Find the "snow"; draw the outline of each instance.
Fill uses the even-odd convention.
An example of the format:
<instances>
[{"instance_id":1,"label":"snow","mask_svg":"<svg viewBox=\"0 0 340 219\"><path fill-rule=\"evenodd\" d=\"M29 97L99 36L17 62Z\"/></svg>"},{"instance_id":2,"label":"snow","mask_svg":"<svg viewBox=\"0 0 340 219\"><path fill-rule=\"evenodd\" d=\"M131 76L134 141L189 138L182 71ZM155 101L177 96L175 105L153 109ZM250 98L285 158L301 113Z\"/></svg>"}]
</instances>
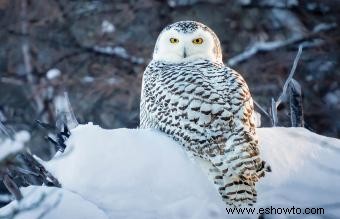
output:
<instances>
[{"instance_id":1,"label":"snow","mask_svg":"<svg viewBox=\"0 0 340 219\"><path fill-rule=\"evenodd\" d=\"M65 194L66 200L62 199L60 209L53 209L55 215L64 215L64 211L74 215L68 218L86 218L77 214L82 214L87 208L82 206L88 205L97 210L86 214L93 214L93 218L101 218L95 215L102 213L108 218L166 218L198 218L256 218L260 215L226 215L226 208L212 182L209 181L200 168L185 152L182 147L164 134L155 130L135 129L122 129L106 130L90 123L86 125L80 125L71 131L71 138L67 141L68 146L67 151L52 161L44 164L62 183L63 189L55 189L59 193ZM340 214L340 184L340 140L321 136L302 128L258 128L262 156L271 166L272 172L267 174L257 185L258 201L255 207L298 207L302 209L306 207L323 207L327 217L335 217ZM72 199L71 203L80 207L70 207L67 199L69 195ZM43 187L33 194L37 194L49 190ZM285 218L285 215L272 215L272 218ZM12 202L6 209L16 206L17 202ZM0 214L4 214L2 208Z\"/></svg>"},{"instance_id":2,"label":"snow","mask_svg":"<svg viewBox=\"0 0 340 219\"><path fill-rule=\"evenodd\" d=\"M26 131L20 131L14 134L14 139L7 138L3 139L0 138L0 161L9 155L21 150L24 146L25 142L27 142L30 138L30 134ZM1 129L0 131L1 133Z\"/></svg>"},{"instance_id":3,"label":"snow","mask_svg":"<svg viewBox=\"0 0 340 219\"><path fill-rule=\"evenodd\" d=\"M0 210L0 218L11 218L10 215L18 209L21 209L20 213L16 215L15 219L28 219L39 218L58 219L62 218L73 219L108 219L107 215L95 205L84 199L80 196L76 194L66 190L57 188L49 187L42 187L33 186L21 189L22 192L25 198L22 202L13 201L11 204L6 206Z\"/></svg>"},{"instance_id":4,"label":"snow","mask_svg":"<svg viewBox=\"0 0 340 219\"><path fill-rule=\"evenodd\" d=\"M258 201L257 206L276 206L289 207L293 206L302 208L311 207L324 207L328 217L340 215L340 159L340 140L319 135L302 128L263 128L258 129L260 140L262 146L261 150L263 158L268 161L272 169L272 173L268 174L258 185Z\"/></svg>"},{"instance_id":5,"label":"snow","mask_svg":"<svg viewBox=\"0 0 340 219\"><path fill-rule=\"evenodd\" d=\"M46 74L46 77L50 80L54 79L60 76L61 75L61 71L58 69L55 68L48 70Z\"/></svg>"},{"instance_id":6,"label":"snow","mask_svg":"<svg viewBox=\"0 0 340 219\"><path fill-rule=\"evenodd\" d=\"M327 104L331 106L336 106L334 105L340 104L340 89L337 90L333 92L329 92L325 95L324 99Z\"/></svg>"},{"instance_id":7,"label":"snow","mask_svg":"<svg viewBox=\"0 0 340 219\"><path fill-rule=\"evenodd\" d=\"M87 76L83 77L82 81L85 83L92 83L95 79L95 78L90 76Z\"/></svg>"},{"instance_id":8,"label":"snow","mask_svg":"<svg viewBox=\"0 0 340 219\"><path fill-rule=\"evenodd\" d=\"M71 153L67 156L49 163L47 165L62 184L64 188L82 195L85 199L98 204L112 218L210 218L210 215L217 215L224 206L222 201L216 202L220 198L214 187L196 165L188 159L187 155L178 144L170 139L165 135L156 131L138 129L134 130L124 129L106 130L91 124L84 126L80 126L73 130L69 142Z\"/></svg>"},{"instance_id":9,"label":"snow","mask_svg":"<svg viewBox=\"0 0 340 219\"><path fill-rule=\"evenodd\" d=\"M101 29L102 33L113 33L115 31L115 27L112 23L107 20L104 20L101 25Z\"/></svg>"}]
</instances>

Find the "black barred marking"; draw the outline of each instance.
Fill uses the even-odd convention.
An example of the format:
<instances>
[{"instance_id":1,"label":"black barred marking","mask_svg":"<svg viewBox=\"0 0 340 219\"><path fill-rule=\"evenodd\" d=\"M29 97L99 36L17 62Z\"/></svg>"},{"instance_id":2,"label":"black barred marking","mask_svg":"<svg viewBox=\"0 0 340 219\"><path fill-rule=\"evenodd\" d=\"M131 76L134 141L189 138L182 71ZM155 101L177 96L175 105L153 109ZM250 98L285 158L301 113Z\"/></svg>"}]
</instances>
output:
<instances>
[{"instance_id":1,"label":"black barred marking","mask_svg":"<svg viewBox=\"0 0 340 219\"><path fill-rule=\"evenodd\" d=\"M215 175L215 179L223 179L223 176L218 176L220 175L216 176Z\"/></svg>"},{"instance_id":2,"label":"black barred marking","mask_svg":"<svg viewBox=\"0 0 340 219\"><path fill-rule=\"evenodd\" d=\"M239 194L248 193L246 194L253 195L253 193L249 191L245 190L238 190L238 191L225 193L229 196Z\"/></svg>"},{"instance_id":3,"label":"black barred marking","mask_svg":"<svg viewBox=\"0 0 340 219\"><path fill-rule=\"evenodd\" d=\"M179 32L186 33L191 33L195 31L199 28L199 23L194 21L182 21L169 25L164 29L167 30L173 29Z\"/></svg>"},{"instance_id":4,"label":"black barred marking","mask_svg":"<svg viewBox=\"0 0 340 219\"><path fill-rule=\"evenodd\" d=\"M221 171L223 172L221 173L226 174L228 172L228 168Z\"/></svg>"},{"instance_id":5,"label":"black barred marking","mask_svg":"<svg viewBox=\"0 0 340 219\"><path fill-rule=\"evenodd\" d=\"M188 120L195 123L197 123L199 119L199 118L195 118L193 119ZM193 130L192 128L191 130Z\"/></svg>"},{"instance_id":6,"label":"black barred marking","mask_svg":"<svg viewBox=\"0 0 340 219\"><path fill-rule=\"evenodd\" d=\"M216 163L214 164L217 168L218 167L223 165L223 162L219 162L221 163Z\"/></svg>"}]
</instances>

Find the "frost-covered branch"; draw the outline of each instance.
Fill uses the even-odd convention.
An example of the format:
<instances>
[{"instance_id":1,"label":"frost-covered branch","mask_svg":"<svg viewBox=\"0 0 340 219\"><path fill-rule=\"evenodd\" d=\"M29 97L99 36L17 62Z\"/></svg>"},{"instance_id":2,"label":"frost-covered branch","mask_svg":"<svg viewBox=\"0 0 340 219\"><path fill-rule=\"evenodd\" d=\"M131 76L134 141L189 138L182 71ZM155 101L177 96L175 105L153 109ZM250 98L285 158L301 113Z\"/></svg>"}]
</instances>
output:
<instances>
[{"instance_id":1,"label":"frost-covered branch","mask_svg":"<svg viewBox=\"0 0 340 219\"><path fill-rule=\"evenodd\" d=\"M303 127L304 125L303 113L302 94L301 86L297 81L293 79L294 74L303 49L303 44L300 44L298 52L294 60L294 62L289 75L284 85L283 90L281 94L277 100L272 99L271 111L273 126L276 126L278 122L277 111L280 104L284 102L288 102L290 111L289 111L291 122L291 126L296 127Z\"/></svg>"},{"instance_id":2,"label":"frost-covered branch","mask_svg":"<svg viewBox=\"0 0 340 219\"><path fill-rule=\"evenodd\" d=\"M294 60L293 65L289 74L288 78L287 78L283 87L282 93L280 95L275 104L275 108L276 108L282 103L285 98L286 100L287 90L288 86L293 78L299 60L303 49L303 45L301 44L298 49L298 52Z\"/></svg>"},{"instance_id":3,"label":"frost-covered branch","mask_svg":"<svg viewBox=\"0 0 340 219\"><path fill-rule=\"evenodd\" d=\"M247 6L264 7L268 7L285 8L291 8L299 5L299 4L298 0L255 0L238 0L237 2L243 6Z\"/></svg>"},{"instance_id":4,"label":"frost-covered branch","mask_svg":"<svg viewBox=\"0 0 340 219\"><path fill-rule=\"evenodd\" d=\"M314 38L315 38L319 37L319 33L328 31L337 27L337 23L331 23L329 24L320 24L314 27L312 32L310 34L293 36L292 37L285 40L276 41L262 42L256 42L254 45L247 49L243 52L233 57L228 60L228 65L230 66L234 66L250 58L260 52L266 52L275 50L296 43Z\"/></svg>"},{"instance_id":5,"label":"frost-covered branch","mask_svg":"<svg viewBox=\"0 0 340 219\"><path fill-rule=\"evenodd\" d=\"M262 112L267 116L270 117L270 116L266 110L256 101L253 99L254 104L258 107L261 111Z\"/></svg>"},{"instance_id":6,"label":"frost-covered branch","mask_svg":"<svg viewBox=\"0 0 340 219\"><path fill-rule=\"evenodd\" d=\"M94 46L91 50L97 53L106 55L115 56L131 62L135 64L142 64L146 61L142 58L137 57L129 54L128 53L125 48L118 46Z\"/></svg>"},{"instance_id":7,"label":"frost-covered branch","mask_svg":"<svg viewBox=\"0 0 340 219\"><path fill-rule=\"evenodd\" d=\"M295 73L303 48L303 44L300 44L299 47L298 52L294 60L293 65L287 78L285 82L281 94L276 101L273 97L271 100L271 104L269 113L259 104L254 100L255 105L272 121L272 126L277 126L279 122L278 117L277 110L280 105L284 102L288 102L289 104L291 124L294 127L303 127L304 125L303 113L302 96L302 90L300 85L293 77Z\"/></svg>"},{"instance_id":8,"label":"frost-covered branch","mask_svg":"<svg viewBox=\"0 0 340 219\"><path fill-rule=\"evenodd\" d=\"M276 103L273 97L271 100L271 106L270 110L271 109L270 113L272 122L272 124L274 127L277 126L278 122L278 118L277 113Z\"/></svg>"},{"instance_id":9,"label":"frost-covered branch","mask_svg":"<svg viewBox=\"0 0 340 219\"><path fill-rule=\"evenodd\" d=\"M76 118L73 110L71 106L67 91L66 93L65 91L63 96L57 96L55 99L54 103L56 111L56 127L60 130L61 130L65 127L62 126L66 125L69 128L74 128L79 125L79 124Z\"/></svg>"}]
</instances>

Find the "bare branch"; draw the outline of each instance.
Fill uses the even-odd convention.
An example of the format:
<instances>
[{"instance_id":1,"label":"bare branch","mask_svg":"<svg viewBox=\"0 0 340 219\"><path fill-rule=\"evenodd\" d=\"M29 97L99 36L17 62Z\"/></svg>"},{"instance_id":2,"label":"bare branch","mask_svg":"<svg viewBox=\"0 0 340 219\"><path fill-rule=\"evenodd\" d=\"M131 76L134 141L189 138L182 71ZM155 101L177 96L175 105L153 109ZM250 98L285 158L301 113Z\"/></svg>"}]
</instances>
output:
<instances>
[{"instance_id":1,"label":"bare branch","mask_svg":"<svg viewBox=\"0 0 340 219\"><path fill-rule=\"evenodd\" d=\"M292 79L289 84L288 86L289 92L289 104L290 110L291 126L294 127L304 127L304 117L303 112L302 93L301 87L299 84L296 80Z\"/></svg>"},{"instance_id":2,"label":"bare branch","mask_svg":"<svg viewBox=\"0 0 340 219\"><path fill-rule=\"evenodd\" d=\"M29 34L28 9L28 0L21 0L21 30L22 38L21 49L23 57L24 67L24 73L27 79L29 87L32 91L33 96L32 96L35 103L35 105L40 113L44 111L44 101L42 96L41 93L37 92L37 90L34 85L35 81L34 80L33 69L31 52L31 48L29 39L28 34Z\"/></svg>"},{"instance_id":3,"label":"bare branch","mask_svg":"<svg viewBox=\"0 0 340 219\"><path fill-rule=\"evenodd\" d=\"M21 33L26 37L23 37L22 48L21 47L24 60L25 72L25 74L29 82L31 83L33 82L32 69L31 59L30 52L29 44L27 38L28 29L27 12L27 0L21 0Z\"/></svg>"},{"instance_id":4,"label":"bare branch","mask_svg":"<svg viewBox=\"0 0 340 219\"><path fill-rule=\"evenodd\" d=\"M21 200L23 197L22 193L20 192L19 188L16 183L12 180L8 174L5 174L3 180L3 182L5 186L8 190L17 200Z\"/></svg>"}]
</instances>

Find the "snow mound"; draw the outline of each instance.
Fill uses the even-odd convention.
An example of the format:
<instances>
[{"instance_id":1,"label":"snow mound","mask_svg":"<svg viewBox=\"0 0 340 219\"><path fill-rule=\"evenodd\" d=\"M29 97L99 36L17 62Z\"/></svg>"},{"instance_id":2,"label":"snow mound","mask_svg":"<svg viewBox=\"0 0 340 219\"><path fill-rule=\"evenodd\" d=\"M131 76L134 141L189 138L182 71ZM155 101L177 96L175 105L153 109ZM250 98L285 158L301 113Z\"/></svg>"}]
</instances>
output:
<instances>
[{"instance_id":1,"label":"snow mound","mask_svg":"<svg viewBox=\"0 0 340 219\"><path fill-rule=\"evenodd\" d=\"M261 145L261 152L263 157L271 166L272 172L267 174L265 178L261 180L257 187L258 195L257 207L266 207L270 206L277 207L291 207L293 206L301 208L324 208L326 216L337 218L340 212L340 140L319 135L302 128L259 128L258 132Z\"/></svg>"},{"instance_id":2,"label":"snow mound","mask_svg":"<svg viewBox=\"0 0 340 219\"><path fill-rule=\"evenodd\" d=\"M195 219L224 218L258 218L258 214L248 215L227 214L226 208L214 186L207 178L199 166L188 156L181 146L164 134L155 130L135 129L124 129L106 130L91 124L86 124L73 129L66 152L51 162L45 163L48 169L59 179L63 186L58 192L74 198L74 202L79 202L79 206L90 205L109 218L137 218L141 219L158 218L166 219L189 218ZM324 208L325 215L311 215L315 218L326 217L337 217L340 213L340 140L321 136L302 128L259 128L258 131L263 159L271 165L272 171L257 184L258 198L256 209L270 207L279 208L284 207L307 208ZM287 218L295 215L272 215L268 218ZM73 208L73 212L83 213L83 207ZM85 218L74 213L73 218ZM64 216L64 211L55 211ZM302 214L297 217L311 216ZM15 206L15 201L8 206ZM97 213L93 211L95 219ZM42 187L43 192L48 190Z\"/></svg>"},{"instance_id":3,"label":"snow mound","mask_svg":"<svg viewBox=\"0 0 340 219\"><path fill-rule=\"evenodd\" d=\"M97 204L102 209L112 218L203 218L221 218L224 209L224 205L212 183L208 181L204 174L196 164L190 160L182 147L164 134L154 130L130 129L124 129L106 130L91 124L79 126L72 130L71 137L68 142L70 146L66 152L67 155L48 164L52 172L59 180L64 188L79 194L87 200Z\"/></svg>"},{"instance_id":4,"label":"snow mound","mask_svg":"<svg viewBox=\"0 0 340 219\"><path fill-rule=\"evenodd\" d=\"M0 138L0 161L8 156L8 155L13 154L23 149L24 145L30 138L30 134L26 131L20 131L16 133L15 133L13 137L13 139L9 138L5 138L5 139ZM0 131L1 133L1 129Z\"/></svg>"},{"instance_id":5,"label":"snow mound","mask_svg":"<svg viewBox=\"0 0 340 219\"><path fill-rule=\"evenodd\" d=\"M80 196L66 190L50 187L40 187L33 186L21 189L25 198L21 202L13 201L11 204L1 208L0 214L0 218L30 219L38 218L57 219L63 218L70 219L108 219L106 214L96 206L80 197ZM17 210L21 210L18 213Z\"/></svg>"}]
</instances>

